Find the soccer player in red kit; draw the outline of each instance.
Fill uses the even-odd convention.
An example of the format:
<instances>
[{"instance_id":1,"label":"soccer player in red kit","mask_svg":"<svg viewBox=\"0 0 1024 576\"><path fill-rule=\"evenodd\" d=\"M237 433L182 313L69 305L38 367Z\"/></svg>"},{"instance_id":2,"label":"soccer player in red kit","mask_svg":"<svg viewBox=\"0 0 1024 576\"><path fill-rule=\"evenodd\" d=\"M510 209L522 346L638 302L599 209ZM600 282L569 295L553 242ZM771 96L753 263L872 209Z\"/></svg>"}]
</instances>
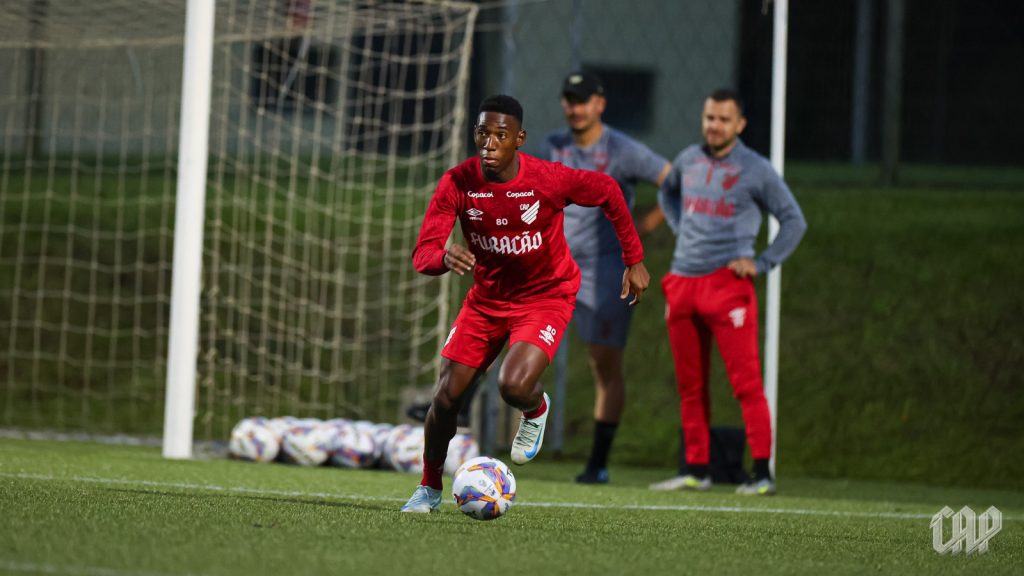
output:
<instances>
[{"instance_id":1,"label":"soccer player in red kit","mask_svg":"<svg viewBox=\"0 0 1024 576\"><path fill-rule=\"evenodd\" d=\"M467 391L473 388L508 341L509 348L498 375L499 393L507 403L524 412L513 444L511 458L516 465L531 461L541 448L550 400L538 379L553 357L573 312L581 274L571 255L564 235L562 210L568 205L600 206L611 223L623 248L624 269L621 297L638 302L651 281L643 261L643 250L621 191L612 177L595 172L572 169L518 152L526 138L521 104L511 96L499 95L486 98L480 107L473 135L478 154L444 173L429 204L413 255L413 264L421 274L440 275L450 270L460 275L472 271L474 281L441 351L441 371L425 422L424 471L422 481L401 511L426 513L438 508L442 498L442 475L449 442L456 432L457 414ZM469 247L454 243L445 247L457 217Z\"/></svg>"}]
</instances>

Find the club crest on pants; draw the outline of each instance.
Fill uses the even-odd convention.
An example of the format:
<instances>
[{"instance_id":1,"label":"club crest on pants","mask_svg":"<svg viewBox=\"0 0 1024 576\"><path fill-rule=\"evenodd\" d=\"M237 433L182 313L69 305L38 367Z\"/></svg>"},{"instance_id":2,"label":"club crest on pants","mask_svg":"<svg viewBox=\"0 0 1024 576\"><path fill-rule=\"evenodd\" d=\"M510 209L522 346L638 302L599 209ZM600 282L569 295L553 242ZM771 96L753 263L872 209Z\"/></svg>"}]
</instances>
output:
<instances>
[{"instance_id":1,"label":"club crest on pants","mask_svg":"<svg viewBox=\"0 0 1024 576\"><path fill-rule=\"evenodd\" d=\"M729 311L728 315L732 322L734 328L742 328L745 322L746 314L746 309L742 307L738 307L733 309L734 310Z\"/></svg>"}]
</instances>

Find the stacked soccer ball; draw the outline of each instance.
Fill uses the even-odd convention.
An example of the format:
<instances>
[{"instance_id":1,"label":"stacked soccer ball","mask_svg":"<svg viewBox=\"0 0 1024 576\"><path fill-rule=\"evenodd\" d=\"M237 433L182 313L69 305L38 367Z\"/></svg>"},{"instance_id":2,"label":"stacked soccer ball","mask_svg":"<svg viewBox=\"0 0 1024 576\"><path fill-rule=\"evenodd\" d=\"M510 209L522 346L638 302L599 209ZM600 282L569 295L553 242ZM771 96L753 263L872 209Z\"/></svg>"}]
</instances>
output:
<instances>
[{"instance_id":1,"label":"stacked soccer ball","mask_svg":"<svg viewBox=\"0 0 1024 576\"><path fill-rule=\"evenodd\" d=\"M424 445L423 428L406 424L396 425L365 421L302 419L287 416L279 418L250 417L242 420L234 427L229 444L229 451L232 457L257 462L284 462L307 466L331 465L350 468L379 467L417 474L422 473L422 456ZM445 471L451 474L464 462L479 455L479 447L471 435L458 433L450 442Z\"/></svg>"}]
</instances>

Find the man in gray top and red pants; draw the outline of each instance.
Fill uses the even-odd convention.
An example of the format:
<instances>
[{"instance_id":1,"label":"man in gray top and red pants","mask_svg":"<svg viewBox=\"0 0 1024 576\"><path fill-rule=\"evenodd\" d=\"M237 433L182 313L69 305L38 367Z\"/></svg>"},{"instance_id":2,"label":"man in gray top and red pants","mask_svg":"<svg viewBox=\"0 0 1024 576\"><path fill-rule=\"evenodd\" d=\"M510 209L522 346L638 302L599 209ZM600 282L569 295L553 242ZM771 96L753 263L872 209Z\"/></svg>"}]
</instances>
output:
<instances>
[{"instance_id":1,"label":"man in gray top and red pants","mask_svg":"<svg viewBox=\"0 0 1024 576\"><path fill-rule=\"evenodd\" d=\"M738 488L738 494L769 495L777 491L769 470L772 441L771 418L763 390L758 345L758 309L752 277L769 271L792 253L806 231L806 221L790 190L765 158L745 146L738 138L746 124L739 96L730 90L716 90L706 99L702 116L703 146L693 145L680 152L659 191L659 203L677 238L671 270L661 281L666 300L666 319L675 367L685 448L686 472L650 487L657 490L710 490L709 455L710 398L708 388L711 336L715 338L736 398L740 403L754 463L754 479ZM765 211L779 220L780 232L768 248L755 257L754 244Z\"/></svg>"}]
</instances>

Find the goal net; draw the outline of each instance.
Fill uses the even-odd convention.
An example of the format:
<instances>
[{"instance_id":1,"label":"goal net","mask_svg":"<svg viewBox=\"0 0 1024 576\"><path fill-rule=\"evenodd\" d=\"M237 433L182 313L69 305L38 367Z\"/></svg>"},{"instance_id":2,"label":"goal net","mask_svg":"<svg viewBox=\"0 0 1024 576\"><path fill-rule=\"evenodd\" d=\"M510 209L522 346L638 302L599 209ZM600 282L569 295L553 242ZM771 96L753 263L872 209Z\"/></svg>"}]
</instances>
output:
<instances>
[{"instance_id":1,"label":"goal net","mask_svg":"<svg viewBox=\"0 0 1024 576\"><path fill-rule=\"evenodd\" d=\"M195 429L197 438L224 438L237 418L253 414L395 419L402 388L431 383L436 371L436 352L446 332L449 294L445 282L415 274L409 259L425 206L440 174L464 153L467 66L476 6L461 3L336 0L228 0L217 2L206 197ZM11 5L0 24L0 123L0 363L2 427L157 435L161 428L168 333L185 0L76 2L72 0L28 0Z\"/></svg>"}]
</instances>

